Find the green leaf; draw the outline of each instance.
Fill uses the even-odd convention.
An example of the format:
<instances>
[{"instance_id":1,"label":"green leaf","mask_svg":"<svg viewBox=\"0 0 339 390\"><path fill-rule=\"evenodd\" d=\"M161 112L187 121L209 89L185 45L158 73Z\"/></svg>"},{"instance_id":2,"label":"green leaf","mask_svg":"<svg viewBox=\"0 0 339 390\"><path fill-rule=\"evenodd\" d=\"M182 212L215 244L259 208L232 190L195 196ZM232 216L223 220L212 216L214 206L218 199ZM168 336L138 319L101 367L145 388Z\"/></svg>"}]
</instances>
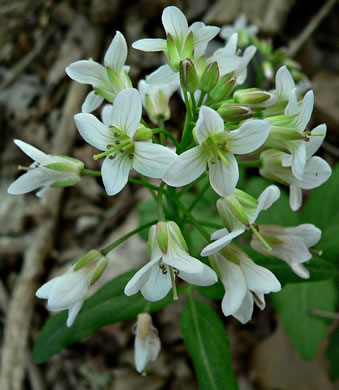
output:
<instances>
[{"instance_id":1,"label":"green leaf","mask_svg":"<svg viewBox=\"0 0 339 390\"><path fill-rule=\"evenodd\" d=\"M271 298L275 307L281 318L283 327L290 336L292 344L296 347L303 359L308 360L312 359L315 355L321 340L326 337L326 329L328 320L312 314L312 310L316 309L331 312L335 310L336 293L333 281L321 281L317 282L309 283L290 284L284 287L280 293L272 294Z\"/></svg>"},{"instance_id":2,"label":"green leaf","mask_svg":"<svg viewBox=\"0 0 339 390\"><path fill-rule=\"evenodd\" d=\"M336 381L339 377L339 347L338 349L339 343L339 328L336 328L332 333L330 337L330 342L326 352L326 356L330 363L330 372L331 378Z\"/></svg>"},{"instance_id":3,"label":"green leaf","mask_svg":"<svg viewBox=\"0 0 339 390\"><path fill-rule=\"evenodd\" d=\"M188 302L181 313L179 321L181 331L186 345L193 362L198 380L200 385L200 390L218 390L225 389L229 390L238 389L237 382L232 370L232 361L230 351L229 343L227 339L224 327L220 319L210 306L190 296Z\"/></svg>"},{"instance_id":4,"label":"green leaf","mask_svg":"<svg viewBox=\"0 0 339 390\"><path fill-rule=\"evenodd\" d=\"M97 292L91 297L87 299L78 315L74 324L69 329L66 325L67 311L54 315L48 319L38 336L34 345L33 352L33 358L38 363L42 363L48 360L51 356L65 348L66 346L78 341L94 332L104 326L115 322L124 321L136 317L138 313L143 312L147 306L150 312L158 311L167 305L172 302L170 293L163 300L150 304L144 299L140 293L129 297L123 294L124 288L128 281L136 271L132 271L121 275L106 284Z\"/></svg>"},{"instance_id":5,"label":"green leaf","mask_svg":"<svg viewBox=\"0 0 339 390\"><path fill-rule=\"evenodd\" d=\"M224 287L220 281L219 281L213 285L204 287L200 286L198 288L199 293L204 297L214 300L221 300L223 297L225 293Z\"/></svg>"}]
</instances>

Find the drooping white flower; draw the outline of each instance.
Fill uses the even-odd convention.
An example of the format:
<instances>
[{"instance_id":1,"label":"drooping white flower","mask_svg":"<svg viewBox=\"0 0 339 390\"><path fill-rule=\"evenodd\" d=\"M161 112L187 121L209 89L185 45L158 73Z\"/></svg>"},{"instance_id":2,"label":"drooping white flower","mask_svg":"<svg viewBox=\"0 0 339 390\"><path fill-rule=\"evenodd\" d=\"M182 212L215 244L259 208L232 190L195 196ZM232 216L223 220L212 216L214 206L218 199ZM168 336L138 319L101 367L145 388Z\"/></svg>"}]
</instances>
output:
<instances>
[{"instance_id":1,"label":"drooping white flower","mask_svg":"<svg viewBox=\"0 0 339 390\"><path fill-rule=\"evenodd\" d=\"M295 88L291 93L288 104L285 109L285 115L281 115L265 118L270 124L270 132L265 144L267 146L290 154L292 158L291 166L294 175L297 179L302 180L306 162L306 145L304 132L312 114L314 102L314 95L312 90L308 92L303 99L301 106L298 105Z\"/></svg>"},{"instance_id":2,"label":"drooping white flower","mask_svg":"<svg viewBox=\"0 0 339 390\"><path fill-rule=\"evenodd\" d=\"M109 120L108 115L111 111L110 126L104 124L91 114L85 113L76 114L74 118L76 125L80 133L87 143L103 151L98 157L106 156L101 169L102 177L105 188L108 195L114 195L121 191L128 181L129 172L133 168L138 172L146 176L153 178L160 178L163 174L176 155L173 151L161 145L151 143L152 131L140 125L142 106L139 92L135 89L128 88L119 92L114 101L112 108L108 107L104 115L105 121Z\"/></svg>"},{"instance_id":3,"label":"drooping white flower","mask_svg":"<svg viewBox=\"0 0 339 390\"><path fill-rule=\"evenodd\" d=\"M249 37L258 34L259 28L255 25L250 25L247 23L247 19L245 15L242 14L235 20L233 25L226 25L221 28L220 37L228 41L234 33L239 33L240 37L240 41L242 46L246 46L249 41Z\"/></svg>"},{"instance_id":4,"label":"drooping white flower","mask_svg":"<svg viewBox=\"0 0 339 390\"><path fill-rule=\"evenodd\" d=\"M246 121L236 130L230 131L224 129L224 122L220 115L215 111L207 106L202 106L199 112L199 118L196 125L195 134L198 145L178 156L168 168L162 178L167 184L177 187L185 185L192 182L204 173L208 164L209 170L209 177L212 188L221 196L226 196L233 192L238 181L239 175L238 165L234 154L245 154L253 151L259 148L264 142L268 134L268 125L265 121L259 120L250 120Z\"/></svg>"},{"instance_id":5,"label":"drooping white flower","mask_svg":"<svg viewBox=\"0 0 339 390\"><path fill-rule=\"evenodd\" d=\"M146 370L148 365L151 361L155 361L160 351L161 345L157 330L153 325L151 316L147 313L140 313L137 318L136 329L135 331L136 333L134 345L134 351L135 365L138 372L146 376Z\"/></svg>"},{"instance_id":6,"label":"drooping white flower","mask_svg":"<svg viewBox=\"0 0 339 390\"><path fill-rule=\"evenodd\" d=\"M222 311L225 316L232 315L243 324L247 323L251 319L253 311L253 301L262 311L265 307L265 303L264 294L280 291L281 287L279 282L272 272L265 268L257 265L252 261L244 251L230 243L226 248L210 257L210 260L219 272L219 276L225 289L225 294L222 303Z\"/></svg>"},{"instance_id":7,"label":"drooping white flower","mask_svg":"<svg viewBox=\"0 0 339 390\"><path fill-rule=\"evenodd\" d=\"M317 244L321 237L321 230L312 224L304 224L294 227L285 227L274 225L259 225L258 228L259 232L270 245L272 249L269 253L260 240L254 235L252 236L251 245L256 251L265 255L276 257L285 261L298 276L307 279L310 275L308 270L301 264L311 259L312 255L309 248Z\"/></svg>"},{"instance_id":8,"label":"drooping white flower","mask_svg":"<svg viewBox=\"0 0 339 390\"><path fill-rule=\"evenodd\" d=\"M237 47L238 35L237 33L233 33L229 40L224 48L219 49L208 59L208 63L217 62L219 67L220 77L229 73L234 72L236 78L237 84L242 84L245 80L247 76L247 68L248 64L255 54L256 50L255 46L250 46L246 48L244 52L242 57L236 54L238 53Z\"/></svg>"},{"instance_id":9,"label":"drooping white flower","mask_svg":"<svg viewBox=\"0 0 339 390\"><path fill-rule=\"evenodd\" d=\"M78 261L78 263L68 269L66 273L60 276L54 278L39 288L35 295L39 298L48 300L48 309L56 312L65 310L69 311L66 324L68 327L72 326L81 308L89 290L92 284L96 282L104 271L107 265L107 260L99 251L93 250ZM79 266L76 265L82 261L84 263Z\"/></svg>"},{"instance_id":10,"label":"drooping white flower","mask_svg":"<svg viewBox=\"0 0 339 390\"><path fill-rule=\"evenodd\" d=\"M152 301L157 301L162 299L167 295L174 283L175 275L189 283L202 286L206 286L211 285L217 282L217 277L214 271L209 267L197 259L189 255L187 246L178 226L173 221L169 222L160 222L156 225L152 226L149 233L149 251L150 261L137 272L128 283L125 288L125 294L129 296L135 294L140 290L145 299Z\"/></svg>"},{"instance_id":11,"label":"drooping white flower","mask_svg":"<svg viewBox=\"0 0 339 390\"><path fill-rule=\"evenodd\" d=\"M170 118L170 114L169 99L173 94L179 87L180 83L178 77L172 78L166 84L166 79L163 79L158 85L154 79L158 78L157 73L153 73L146 78L146 80L140 80L138 86L139 91L141 96L142 103L147 112L149 117L154 124L158 124L160 119L164 120L168 120Z\"/></svg>"},{"instance_id":12,"label":"drooping white flower","mask_svg":"<svg viewBox=\"0 0 339 390\"><path fill-rule=\"evenodd\" d=\"M220 215L224 222L225 228L218 230L211 235L211 239L215 241L205 247L201 252L201 256L208 256L216 253L226 246L235 238L241 234L247 229L250 228L255 232L257 231L253 225L262 210L266 210L280 197L280 191L278 187L274 185L270 185L261 193L257 200L243 191L237 189L231 194L223 198L218 199L217 204L217 208Z\"/></svg>"},{"instance_id":13,"label":"drooping white flower","mask_svg":"<svg viewBox=\"0 0 339 390\"><path fill-rule=\"evenodd\" d=\"M127 73L129 69L125 64L127 56L127 45L124 37L118 30L104 57L104 66L92 60L82 60L74 62L66 68L66 72L70 78L80 83L92 85L94 90L88 94L82 106L82 112L93 112L105 99L112 103L119 91L132 86L131 81Z\"/></svg>"},{"instance_id":14,"label":"drooping white flower","mask_svg":"<svg viewBox=\"0 0 339 390\"><path fill-rule=\"evenodd\" d=\"M295 211L301 207L302 201L302 189L312 189L318 187L326 181L327 181L331 174L331 168L325 160L317 156L312 156L318 149L322 141L322 136L311 136L310 141L306 143L306 162L303 175L301 180L295 177L291 168L291 156L276 150L267 150L259 155L263 165L260 169L260 173L263 177L274 180L282 184L289 186L289 201L291 209ZM319 125L311 133L326 133L326 125Z\"/></svg>"},{"instance_id":15,"label":"drooping white flower","mask_svg":"<svg viewBox=\"0 0 339 390\"><path fill-rule=\"evenodd\" d=\"M167 39L140 39L132 44L133 48L144 51L162 51L166 54L170 66L174 72L179 72L179 62L187 57L192 59L195 51L201 52L201 48L205 49L207 43L215 37L221 29L214 26L206 26L201 22L197 25L194 24L189 27L185 16L179 8L173 6L169 6L164 9L162 16L162 21L166 34Z\"/></svg>"},{"instance_id":16,"label":"drooping white flower","mask_svg":"<svg viewBox=\"0 0 339 390\"><path fill-rule=\"evenodd\" d=\"M39 197L43 196L51 187L64 187L74 185L81 181L81 172L85 165L79 160L65 156L59 156L46 154L33 146L20 140L15 139L14 143L34 161L28 168L25 168L26 172L11 184L8 189L8 193L13 195L24 194L40 188L36 195Z\"/></svg>"}]
</instances>

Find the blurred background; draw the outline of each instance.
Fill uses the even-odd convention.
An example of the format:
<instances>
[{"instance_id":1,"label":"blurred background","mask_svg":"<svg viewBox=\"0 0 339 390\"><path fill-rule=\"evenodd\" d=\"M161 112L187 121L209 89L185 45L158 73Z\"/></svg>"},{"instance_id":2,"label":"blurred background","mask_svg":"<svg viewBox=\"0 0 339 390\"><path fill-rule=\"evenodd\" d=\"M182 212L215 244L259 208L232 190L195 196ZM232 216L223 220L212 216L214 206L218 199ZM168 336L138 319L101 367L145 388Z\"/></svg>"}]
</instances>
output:
<instances>
[{"instance_id":1,"label":"blurred background","mask_svg":"<svg viewBox=\"0 0 339 390\"><path fill-rule=\"evenodd\" d=\"M253 0L198 0L176 1L144 0L140 1L116 0L1 0L0 5L0 253L0 350L1 357L0 390L86 389L95 390L132 390L144 386L149 390L194 390L198 388L191 362L181 338L177 318L184 302L183 298L153 316L163 345L159 358L150 368L146 378L137 374L134 367L132 321L107 326L81 342L72 345L42 365L36 365L31 358L32 345L39 331L49 315L43 302L33 297L37 287L52 277L62 272L75 260L91 249L106 246L138 225L138 213L132 206L149 196L146 191L130 185L115 197L107 197L99 179L84 178L76 187L52 190L41 202L33 193L25 196L11 196L7 194L8 185L19 176L18 165L28 166L31 162L12 142L16 137L48 153L69 155L81 159L89 169L99 169L100 164L92 159L94 149L83 141L74 128L73 115L79 112L89 87L72 82L65 74L65 67L76 60L92 58L100 62L116 31L123 32L129 46L127 64L131 66L130 75L135 87L140 79L164 62L162 54L140 52L129 47L133 42L143 37L165 37L160 14L167 5L176 5L186 14L189 24L199 20L207 24L221 26L232 23L243 13L250 23L259 26L259 37L271 41L274 48L284 48L298 64L296 71L307 76L315 93L315 107L310 128L324 122L328 124L328 135L319 153L333 166L339 158L339 40L339 7L337 1ZM306 362L301 359L281 327L269 303L265 312L256 312L253 320L245 327L232 318L224 320L233 355L235 372L242 390L261 389L273 390L328 389L336 388L329 378L329 367L324 355L329 340L323 340L315 360ZM144 263L147 255L146 242L135 236L110 254L111 264L101 284L124 271L137 267ZM176 94L171 101L172 116L169 125L169 129L181 129L184 117L181 99ZM250 70L249 86L256 82ZM265 88L273 88L274 84L266 81ZM224 41L217 39L215 45L223 45Z\"/></svg>"}]
</instances>

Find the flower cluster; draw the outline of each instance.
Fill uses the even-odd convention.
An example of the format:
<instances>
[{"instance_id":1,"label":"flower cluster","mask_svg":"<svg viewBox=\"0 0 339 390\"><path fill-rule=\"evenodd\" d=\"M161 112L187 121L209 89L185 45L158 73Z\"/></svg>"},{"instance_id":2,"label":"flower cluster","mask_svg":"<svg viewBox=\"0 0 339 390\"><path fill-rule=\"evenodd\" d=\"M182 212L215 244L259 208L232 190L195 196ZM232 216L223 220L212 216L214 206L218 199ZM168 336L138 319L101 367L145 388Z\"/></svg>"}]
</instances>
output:
<instances>
[{"instance_id":1,"label":"flower cluster","mask_svg":"<svg viewBox=\"0 0 339 390\"><path fill-rule=\"evenodd\" d=\"M127 283L124 292L129 296L140 292L148 302L162 300L173 288L173 298L178 299L176 285L177 277L193 285L208 286L218 282L218 276L225 288L222 310L225 316L232 315L244 324L252 318L254 301L261 310L265 307L264 294L280 291L281 285L271 271L255 264L245 251L233 240L247 231L252 233L250 244L254 250L264 255L276 257L287 263L298 276L308 278L310 272L302 265L312 257L309 249L319 241L322 232L311 224L289 227L256 224L256 219L261 212L268 209L281 196L277 185L269 185L257 199L238 187L239 165L248 162L255 162L261 176L290 187L290 207L297 211L302 205L302 190L318 187L330 177L331 169L326 161L314 155L326 135L326 124L321 125L312 130L308 128L313 108L314 96L311 90L298 101L297 88L289 71L284 65L276 73L275 86L270 92L257 88L242 88L247 76L247 68L256 51L256 46L249 46L241 53L237 47L238 35L245 26L245 20L239 20L234 27L238 32L224 28L221 35L229 41L210 56L206 55L207 44L219 33L220 28L197 22L189 26L184 15L178 8L170 6L163 11L162 20L167 39L141 39L132 44L133 48L145 51L162 51L168 62L138 83L138 89L134 88L128 75L129 67L125 65L127 54L127 44L122 34L117 32L104 57L104 66L92 60L75 62L66 68L67 73L73 80L93 86L82 107L82 112L74 116L76 127L85 141L101 152L92 156L96 160L104 158L100 173L107 195L116 195L126 186L132 168L141 176L140 183L158 192L158 222L150 228L148 242L149 260ZM96 251L79 260L66 274L48 282L37 291L37 297L48 299L48 307L53 311L69 309L67 325L72 325L90 287L103 272L107 261L103 255ZM14 142L36 162L10 186L8 191L13 194L25 193L41 187L40 195L50 187L74 185L90 172L81 161L61 156L50 156L21 141ZM208 177L211 188L220 196L215 206L225 227L209 235L180 200L178 188L193 184L202 177ZM148 313L139 314L136 335L136 364L138 372L144 372L148 362L155 359L160 349L160 343ZM186 109L186 120L179 137L166 130L164 123L171 117L170 98L178 90ZM196 226L208 242L201 252L204 262L191 256L187 238L188 230L182 227L187 222ZM101 120L92 114L105 100L107 104L102 109ZM147 182L147 178L162 179L159 188ZM143 106L150 121L150 126L142 117ZM246 38L255 32L251 25ZM246 160L238 156L251 154Z\"/></svg>"}]
</instances>

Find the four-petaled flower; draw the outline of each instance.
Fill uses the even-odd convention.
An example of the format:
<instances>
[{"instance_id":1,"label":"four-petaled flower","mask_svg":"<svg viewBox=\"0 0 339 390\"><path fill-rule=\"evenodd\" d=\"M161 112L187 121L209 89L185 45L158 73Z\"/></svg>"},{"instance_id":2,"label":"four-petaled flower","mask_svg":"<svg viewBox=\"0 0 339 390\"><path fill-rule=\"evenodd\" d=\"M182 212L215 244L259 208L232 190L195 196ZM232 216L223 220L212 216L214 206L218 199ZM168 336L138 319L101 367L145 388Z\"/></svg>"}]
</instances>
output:
<instances>
[{"instance_id":1,"label":"four-petaled flower","mask_svg":"<svg viewBox=\"0 0 339 390\"><path fill-rule=\"evenodd\" d=\"M245 122L236 130L229 131L224 129L224 121L218 113L209 107L203 106L200 110L198 119L195 130L195 135L198 145L178 156L168 168L162 178L167 184L177 187L185 185L192 182L204 173L208 164L210 183L213 189L221 196L225 196L232 193L238 181L239 175L238 165L234 154L243 154L251 152L259 148L264 142L268 134L269 124L262 120L249 120Z\"/></svg>"},{"instance_id":2,"label":"four-petaled flower","mask_svg":"<svg viewBox=\"0 0 339 390\"><path fill-rule=\"evenodd\" d=\"M202 286L206 286L211 285L217 282L217 277L214 271L209 267L197 259L189 255L187 246L178 226L171 221L166 223L162 222L152 226L149 233L149 239L148 243L150 255L150 261L137 272L128 283L125 288L125 294L129 296L135 294L140 290L145 299L152 301L156 301L160 300L166 296L172 287L176 275L189 283Z\"/></svg>"},{"instance_id":3,"label":"four-petaled flower","mask_svg":"<svg viewBox=\"0 0 339 390\"><path fill-rule=\"evenodd\" d=\"M24 169L28 171L23 175L22 175L9 186L8 193L14 195L27 193L35 190L41 188L36 194L38 197L42 197L49 189L51 187L64 187L74 185L81 181L81 172L85 165L79 160L70 157L53 155L46 154L33 146L20 140L14 140L15 144L34 161L28 168Z\"/></svg>"},{"instance_id":4,"label":"four-petaled flower","mask_svg":"<svg viewBox=\"0 0 339 390\"><path fill-rule=\"evenodd\" d=\"M175 158L176 154L168 148L158 144L153 144L151 141L152 131L140 125L142 106L139 92L135 89L128 88L120 92L115 98L111 112L110 127L104 124L91 114L86 113L82 113L75 115L75 122L80 133L87 143L105 152L99 155L106 156L101 169L103 182L108 195L114 195L121 191L128 181L129 172L133 168L138 172L152 178L161 178L171 161Z\"/></svg>"}]
</instances>

